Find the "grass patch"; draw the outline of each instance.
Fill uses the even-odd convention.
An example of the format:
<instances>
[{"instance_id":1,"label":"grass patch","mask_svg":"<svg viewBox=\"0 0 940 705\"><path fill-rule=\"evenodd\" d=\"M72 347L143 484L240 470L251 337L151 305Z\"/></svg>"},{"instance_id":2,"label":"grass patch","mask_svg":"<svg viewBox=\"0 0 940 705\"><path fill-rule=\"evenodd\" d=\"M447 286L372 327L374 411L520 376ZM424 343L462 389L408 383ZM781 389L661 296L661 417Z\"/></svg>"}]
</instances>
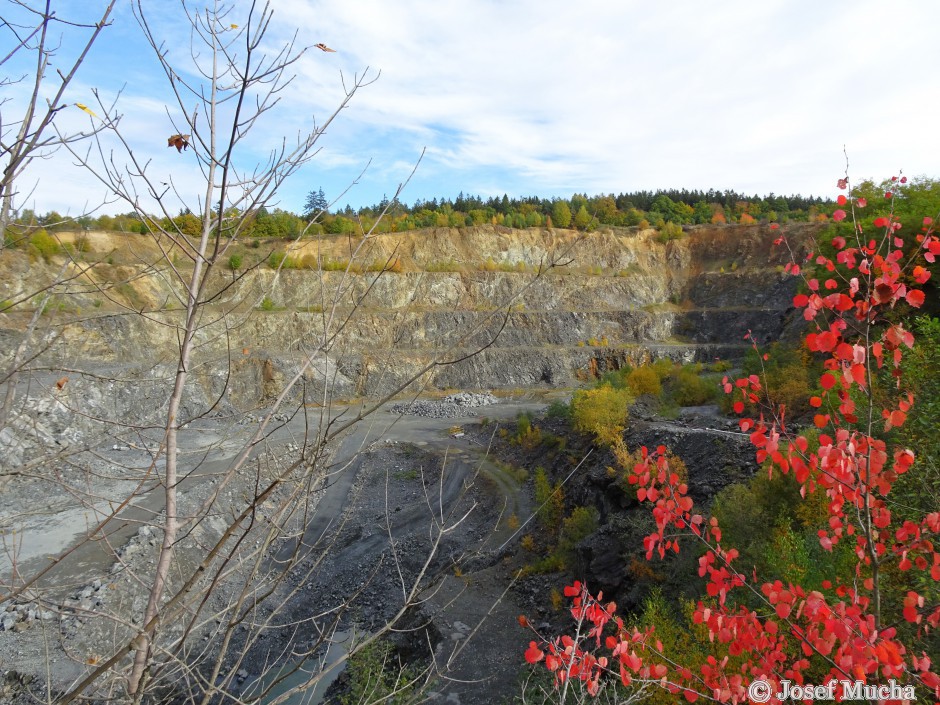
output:
<instances>
[{"instance_id":1,"label":"grass patch","mask_svg":"<svg viewBox=\"0 0 940 705\"><path fill-rule=\"evenodd\" d=\"M433 273L452 272L460 272L464 271L464 267L455 260L451 258L450 259L431 262L424 266L424 271Z\"/></svg>"},{"instance_id":2,"label":"grass patch","mask_svg":"<svg viewBox=\"0 0 940 705\"><path fill-rule=\"evenodd\" d=\"M395 472L393 476L395 479L403 481L412 481L420 479L420 471L416 468L412 468L407 470L403 469Z\"/></svg>"}]
</instances>

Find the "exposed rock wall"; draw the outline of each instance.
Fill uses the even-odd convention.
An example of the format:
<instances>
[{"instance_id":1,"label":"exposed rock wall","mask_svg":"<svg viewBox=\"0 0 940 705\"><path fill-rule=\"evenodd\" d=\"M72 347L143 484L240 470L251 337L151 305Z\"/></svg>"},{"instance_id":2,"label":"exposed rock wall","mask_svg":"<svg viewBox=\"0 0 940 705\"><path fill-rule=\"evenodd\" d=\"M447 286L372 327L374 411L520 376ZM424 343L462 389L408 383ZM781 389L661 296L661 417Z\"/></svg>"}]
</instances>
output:
<instances>
[{"instance_id":1,"label":"exposed rock wall","mask_svg":"<svg viewBox=\"0 0 940 705\"><path fill-rule=\"evenodd\" d=\"M353 260L358 272L256 267L235 279L230 271L217 271L206 283L211 302L202 316L193 372L208 397L222 389L235 406L253 405L276 394L278 386L302 370L308 384L344 395L382 393L414 375L434 360L450 364L436 365L418 381L438 387L494 388L539 385L568 386L593 373L664 355L686 361L738 355L748 331L764 342L794 333L790 302L797 281L782 272L788 253L771 245L778 233L764 227L699 226L677 240L659 243L654 230L584 233L556 230L486 228L440 229L377 236L365 242L334 237L293 246L290 256L309 265ZM42 341L50 364L120 365L147 368L176 365L182 296L157 248L143 236L91 233L92 251L63 269L70 280L58 288L45 329L54 331ZM29 262L25 252L0 253L0 299L14 301L56 275L64 263ZM0 315L0 334L10 350L25 330L37 298ZM798 248L818 226L796 225L785 229ZM396 262L395 272L367 271L385 260ZM133 252L116 266L102 252ZM304 360L314 351L317 363L304 367Z\"/></svg>"}]
</instances>

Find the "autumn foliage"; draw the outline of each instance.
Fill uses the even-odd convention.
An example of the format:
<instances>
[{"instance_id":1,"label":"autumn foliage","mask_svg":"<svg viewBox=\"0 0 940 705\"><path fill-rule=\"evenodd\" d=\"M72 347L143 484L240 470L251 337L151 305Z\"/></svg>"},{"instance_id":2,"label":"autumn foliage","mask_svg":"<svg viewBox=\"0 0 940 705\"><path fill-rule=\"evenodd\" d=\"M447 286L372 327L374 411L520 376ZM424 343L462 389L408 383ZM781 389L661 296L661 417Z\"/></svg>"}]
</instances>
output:
<instances>
[{"instance_id":1,"label":"autumn foliage","mask_svg":"<svg viewBox=\"0 0 940 705\"><path fill-rule=\"evenodd\" d=\"M937 584L940 579L940 510L916 516L900 511L890 490L915 462L913 450L894 444L892 430L904 426L917 399L901 375L901 359L916 344L900 313L923 306L930 265L940 256L940 244L931 217L924 218L919 231L905 237L894 213L862 225L866 199L852 196L847 179L840 179L838 205L832 219L852 224L852 236L839 235L800 259L792 249L788 272L804 278L805 288L792 302L811 326L804 345L823 361L817 391L809 398L815 429L795 433L786 407L769 398L761 374L722 381L737 414L759 410L738 420L765 471L794 477L804 501L822 498L818 542L825 552L850 552L852 569L827 576L820 586L803 586L783 576L761 576L740 562L738 549L724 543L718 519L697 512L684 480L671 469L665 447L642 451L628 478L640 502L650 505L656 528L643 541L648 561L660 559L691 542L701 553L698 570L706 591L692 612L693 629L707 641L709 655L697 664L682 664L682 654L665 655L654 628L633 629L617 613L617 606L592 595L579 581L566 588L576 633L548 639L537 632L524 656L529 663L542 663L554 676L557 688L576 680L591 696L618 682L655 684L691 702L699 698L731 703L749 702L747 686L756 679L767 680L775 694L781 682L824 684L834 681L915 684L918 697L940 702L939 670L922 646L940 624ZM907 180L900 177L884 198L892 199ZM838 701L846 694L836 685L834 693ZM782 235L775 244L790 247Z\"/></svg>"}]
</instances>

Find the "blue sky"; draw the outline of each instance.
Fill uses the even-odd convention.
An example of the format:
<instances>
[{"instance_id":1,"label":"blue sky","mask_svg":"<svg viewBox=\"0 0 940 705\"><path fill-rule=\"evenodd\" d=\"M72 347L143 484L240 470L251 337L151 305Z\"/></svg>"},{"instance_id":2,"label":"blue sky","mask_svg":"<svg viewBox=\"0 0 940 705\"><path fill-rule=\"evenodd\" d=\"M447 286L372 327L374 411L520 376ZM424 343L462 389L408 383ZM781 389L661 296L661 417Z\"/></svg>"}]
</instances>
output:
<instances>
[{"instance_id":1,"label":"blue sky","mask_svg":"<svg viewBox=\"0 0 940 705\"><path fill-rule=\"evenodd\" d=\"M379 79L359 92L322 138L318 155L278 191L279 206L297 212L307 192L322 187L328 198L357 206L373 204L407 178L423 149L427 152L402 201L469 194L552 197L663 188L733 189L746 193L798 193L831 196L845 168L844 145L853 178L886 177L902 169L908 175L938 176L940 92L936 70L940 56L933 33L940 24L940 2L682 0L671 2L520 0L274 0L270 47L298 30L301 43L323 42L337 50L329 54L312 49L296 66L298 77L283 93L280 111L259 129L258 147L268 147L332 113L342 97L342 78L382 70ZM165 83L127 5L121 0L113 25L106 30L67 98L92 105L94 88L107 100L116 99L127 141L156 171L162 170L187 193L199 193L198 171L188 157L165 147L179 108L169 103ZM36 189L19 206L76 214L101 201L103 191L62 152L36 165L24 176ZM144 0L144 8L182 66L188 62L188 37L172 0ZM56 118L64 131L87 128L88 117L73 108ZM69 0L60 11L87 12L91 0ZM228 19L244 25L247 4L237 1ZM15 113L16 86L4 89L13 100L2 108L5 122ZM357 186L340 195L368 164ZM242 155L246 165L261 153ZM103 210L127 211L121 203Z\"/></svg>"}]
</instances>

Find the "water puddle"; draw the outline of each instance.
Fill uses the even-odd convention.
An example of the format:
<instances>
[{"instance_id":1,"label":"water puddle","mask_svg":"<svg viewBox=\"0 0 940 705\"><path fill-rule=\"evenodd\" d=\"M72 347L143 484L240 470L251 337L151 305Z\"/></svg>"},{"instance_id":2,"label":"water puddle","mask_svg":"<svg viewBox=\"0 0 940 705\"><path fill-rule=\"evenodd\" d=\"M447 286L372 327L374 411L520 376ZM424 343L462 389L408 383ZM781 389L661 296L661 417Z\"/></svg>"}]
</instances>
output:
<instances>
[{"instance_id":1,"label":"water puddle","mask_svg":"<svg viewBox=\"0 0 940 705\"><path fill-rule=\"evenodd\" d=\"M247 701L252 695L263 691L279 679L283 677L259 703L266 705L276 702L280 705L320 705L328 688L339 676L345 668L345 664L337 666L337 662L346 655L348 647L352 644L354 633L350 631L336 631L323 656L310 657L298 665L296 661L285 664L276 671L266 674L246 688L242 694ZM309 688L299 691L281 699L287 693L302 686L321 673L323 674L317 682Z\"/></svg>"}]
</instances>

